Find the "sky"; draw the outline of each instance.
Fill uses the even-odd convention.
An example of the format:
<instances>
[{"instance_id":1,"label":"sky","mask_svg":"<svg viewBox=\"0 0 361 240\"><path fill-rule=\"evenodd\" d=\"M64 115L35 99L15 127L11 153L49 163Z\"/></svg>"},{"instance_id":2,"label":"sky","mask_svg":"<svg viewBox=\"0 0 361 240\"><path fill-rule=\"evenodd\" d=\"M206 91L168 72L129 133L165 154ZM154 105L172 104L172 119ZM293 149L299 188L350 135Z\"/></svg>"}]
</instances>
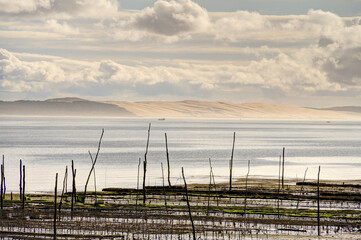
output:
<instances>
[{"instance_id":1,"label":"sky","mask_svg":"<svg viewBox=\"0 0 361 240\"><path fill-rule=\"evenodd\" d=\"M35 100L64 97L77 97L94 100L141 101L181 101L186 99L240 103L247 102L260 102L313 107L361 105L361 0L193 0L11 0L0 0L0 100L9 101L22 99Z\"/></svg>"}]
</instances>

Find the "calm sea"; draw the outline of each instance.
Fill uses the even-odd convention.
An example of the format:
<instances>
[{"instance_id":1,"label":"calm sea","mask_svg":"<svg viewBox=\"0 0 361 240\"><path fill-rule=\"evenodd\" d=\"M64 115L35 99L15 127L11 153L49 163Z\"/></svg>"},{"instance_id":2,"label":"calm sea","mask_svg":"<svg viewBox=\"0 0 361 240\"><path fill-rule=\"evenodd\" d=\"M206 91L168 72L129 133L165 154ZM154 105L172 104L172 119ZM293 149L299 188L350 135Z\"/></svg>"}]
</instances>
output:
<instances>
[{"instance_id":1,"label":"calm sea","mask_svg":"<svg viewBox=\"0 0 361 240\"><path fill-rule=\"evenodd\" d=\"M232 150L233 132L236 132L236 139L234 157L234 178L245 177L247 170L247 162L251 161L250 175L254 177L278 177L278 159L282 152L282 147L286 148L285 177L302 179L305 171L308 167L307 178L317 178L317 167L321 164L321 179L361 179L361 122L317 121L254 121L232 120L137 119L109 118L80 118L0 117L0 154L5 155L6 179L7 191L18 192L19 174L19 162L21 158L26 166L26 188L28 192L51 191L54 185L55 174L58 173L61 182L67 165L70 169L72 159L77 170L77 184L79 190L83 190L86 179L91 166L88 150L95 156L102 127L105 131L96 167L97 189L108 187L136 187L139 158L143 160L146 146L148 123L152 123L148 156L148 185L162 185L161 164L163 162L165 175L167 170L164 133L167 133L171 168L171 179L174 184L181 184L181 167L185 168L185 174L189 182L208 182L209 158L211 158L216 182L227 181L229 174L228 168ZM88 188L93 190L93 177Z\"/></svg>"}]
</instances>

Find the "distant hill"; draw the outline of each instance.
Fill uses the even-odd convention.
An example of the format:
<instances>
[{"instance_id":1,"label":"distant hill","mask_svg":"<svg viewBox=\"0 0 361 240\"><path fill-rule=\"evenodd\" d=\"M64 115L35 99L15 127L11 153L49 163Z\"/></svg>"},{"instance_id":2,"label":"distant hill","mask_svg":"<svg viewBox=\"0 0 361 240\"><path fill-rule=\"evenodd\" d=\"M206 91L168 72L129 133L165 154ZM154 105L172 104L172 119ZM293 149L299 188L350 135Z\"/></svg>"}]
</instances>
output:
<instances>
[{"instance_id":1,"label":"distant hill","mask_svg":"<svg viewBox=\"0 0 361 240\"><path fill-rule=\"evenodd\" d=\"M319 110L339 111L348 112L358 113L361 113L361 106L339 106L338 107L322 108Z\"/></svg>"},{"instance_id":2,"label":"distant hill","mask_svg":"<svg viewBox=\"0 0 361 240\"><path fill-rule=\"evenodd\" d=\"M232 103L188 100L175 102L158 101L136 102L124 102L108 101L104 102L90 101L78 98L57 98L43 101L29 101L25 100L10 102L4 101L0 101L0 115L48 116L83 116L106 117L134 117L157 118L161 119L166 118L220 118L245 119L279 119L302 120L361 120L361 111L346 112L338 109L314 109L283 105L264 103L244 103L240 104Z\"/></svg>"},{"instance_id":3,"label":"distant hill","mask_svg":"<svg viewBox=\"0 0 361 240\"><path fill-rule=\"evenodd\" d=\"M31 101L23 100L11 102L0 101L0 115L12 115L35 116L95 116L100 117L107 116L130 117L135 115L120 107L110 104L99 102L90 101L78 98L58 98L56 99L51 99L44 101Z\"/></svg>"}]
</instances>

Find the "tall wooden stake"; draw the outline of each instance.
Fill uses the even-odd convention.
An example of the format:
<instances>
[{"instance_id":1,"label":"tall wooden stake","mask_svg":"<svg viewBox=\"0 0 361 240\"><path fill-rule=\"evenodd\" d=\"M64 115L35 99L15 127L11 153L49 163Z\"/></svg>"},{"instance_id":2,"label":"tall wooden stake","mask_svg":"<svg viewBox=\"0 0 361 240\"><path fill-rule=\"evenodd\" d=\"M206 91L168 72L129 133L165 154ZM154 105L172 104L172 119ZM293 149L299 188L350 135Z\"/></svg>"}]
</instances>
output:
<instances>
[{"instance_id":1,"label":"tall wooden stake","mask_svg":"<svg viewBox=\"0 0 361 240\"><path fill-rule=\"evenodd\" d=\"M143 168L144 172L143 177L143 204L145 204L146 200L146 186L145 188L146 180L147 163L147 157L149 144L150 132L151 127L151 123L149 123L148 134L147 140L146 149L144 157Z\"/></svg>"},{"instance_id":2,"label":"tall wooden stake","mask_svg":"<svg viewBox=\"0 0 361 240\"><path fill-rule=\"evenodd\" d=\"M186 199L189 213L190 219L192 226L193 236L193 240L196 240L196 237L195 228L192 216L189 200L188 194L187 185L184 173L184 170L182 166L182 174L184 182L186 194Z\"/></svg>"},{"instance_id":3,"label":"tall wooden stake","mask_svg":"<svg viewBox=\"0 0 361 240\"><path fill-rule=\"evenodd\" d=\"M282 158L282 190L284 187L284 173L285 159L285 147L283 147Z\"/></svg>"},{"instance_id":4,"label":"tall wooden stake","mask_svg":"<svg viewBox=\"0 0 361 240\"><path fill-rule=\"evenodd\" d=\"M277 201L277 206L278 218L280 218L280 196L281 180L281 156L279 156L279 165L278 180L278 185L277 196L278 194Z\"/></svg>"},{"instance_id":5,"label":"tall wooden stake","mask_svg":"<svg viewBox=\"0 0 361 240\"><path fill-rule=\"evenodd\" d=\"M100 149L101 143L103 137L104 131L104 129L102 129L102 131L98 145L97 153L96 153L94 161L91 162L93 162L92 165L91 169L88 175L85 186L84 195L84 203L85 201L86 195L88 183L90 178L91 174L95 167L95 165L97 161Z\"/></svg>"},{"instance_id":6,"label":"tall wooden stake","mask_svg":"<svg viewBox=\"0 0 361 240\"><path fill-rule=\"evenodd\" d=\"M77 198L76 193L76 179L75 181L76 175L76 169L74 167L74 162L72 159L72 165L71 163L72 169L72 189L71 206L71 211L73 211L74 203L74 201L75 203Z\"/></svg>"},{"instance_id":7,"label":"tall wooden stake","mask_svg":"<svg viewBox=\"0 0 361 240\"><path fill-rule=\"evenodd\" d=\"M137 189L136 204L136 211L138 208L138 204L139 190L139 174L140 170L141 158L139 158L138 166L137 181Z\"/></svg>"},{"instance_id":8,"label":"tall wooden stake","mask_svg":"<svg viewBox=\"0 0 361 240\"><path fill-rule=\"evenodd\" d=\"M164 176L163 165L161 162L162 177L163 191L164 198L166 211L167 213L167 199L165 191Z\"/></svg>"},{"instance_id":9,"label":"tall wooden stake","mask_svg":"<svg viewBox=\"0 0 361 240\"><path fill-rule=\"evenodd\" d=\"M3 175L2 173L3 177L3 196L5 199L6 193L6 183L5 179L6 181L5 176L5 165L4 154L2 159L3 171Z\"/></svg>"},{"instance_id":10,"label":"tall wooden stake","mask_svg":"<svg viewBox=\"0 0 361 240\"><path fill-rule=\"evenodd\" d=\"M322 235L321 234L320 227L320 186L319 188L320 180L320 173L321 167L319 166L318 172L317 189L317 216L318 232L318 236Z\"/></svg>"},{"instance_id":11,"label":"tall wooden stake","mask_svg":"<svg viewBox=\"0 0 361 240\"><path fill-rule=\"evenodd\" d=\"M210 195L212 183L212 172L211 159L209 158L210 169L209 176L209 184L208 195L207 210L207 216L209 215L210 205Z\"/></svg>"},{"instance_id":12,"label":"tall wooden stake","mask_svg":"<svg viewBox=\"0 0 361 240\"><path fill-rule=\"evenodd\" d=\"M304 193L303 192L304 185L303 185L305 182L306 176L308 169L307 167L304 173L304 177L303 180L302 184L303 183L300 189L300 191L299 196L297 201L296 210L298 210L300 200L300 196Z\"/></svg>"},{"instance_id":13,"label":"tall wooden stake","mask_svg":"<svg viewBox=\"0 0 361 240\"><path fill-rule=\"evenodd\" d=\"M168 186L171 187L170 174L170 162L169 158L168 145L167 137L167 133L165 133L165 137L166 149L167 162L168 170L168 177L167 175L168 181Z\"/></svg>"},{"instance_id":14,"label":"tall wooden stake","mask_svg":"<svg viewBox=\"0 0 361 240\"><path fill-rule=\"evenodd\" d=\"M59 219L60 217L61 210L62 204L62 200L63 202L64 195L67 190L66 187L67 189L67 184L68 170L68 166L66 166L63 182L63 186L61 195L60 199L59 208L58 212L59 210Z\"/></svg>"},{"instance_id":15,"label":"tall wooden stake","mask_svg":"<svg viewBox=\"0 0 361 240\"><path fill-rule=\"evenodd\" d=\"M217 188L214 176L212 165L211 158L209 158L210 172L211 177L213 181L214 191L216 192L216 196L217 206L219 205L219 201L218 197Z\"/></svg>"},{"instance_id":16,"label":"tall wooden stake","mask_svg":"<svg viewBox=\"0 0 361 240\"><path fill-rule=\"evenodd\" d=\"M94 204L96 207L97 203L97 196L96 181L96 173L95 166L93 170L94 182L94 190L95 200ZM92 164L94 163L93 157L92 156L89 150L88 153L89 153Z\"/></svg>"},{"instance_id":17,"label":"tall wooden stake","mask_svg":"<svg viewBox=\"0 0 361 240\"><path fill-rule=\"evenodd\" d=\"M20 158L20 177L19 190L20 196L19 194L19 199L22 200L22 161Z\"/></svg>"},{"instance_id":18,"label":"tall wooden stake","mask_svg":"<svg viewBox=\"0 0 361 240\"><path fill-rule=\"evenodd\" d=\"M248 178L250 170L250 160L248 160L248 169L246 177L245 190L245 194L244 209L244 214L246 214L247 202L248 186Z\"/></svg>"},{"instance_id":19,"label":"tall wooden stake","mask_svg":"<svg viewBox=\"0 0 361 240\"><path fill-rule=\"evenodd\" d=\"M54 223L53 227L54 232L53 239L56 240L57 238L56 228L57 212L57 187L58 177L58 173L56 173L55 183L54 198L54 220L53 225Z\"/></svg>"},{"instance_id":20,"label":"tall wooden stake","mask_svg":"<svg viewBox=\"0 0 361 240\"><path fill-rule=\"evenodd\" d=\"M23 172L22 177L23 175L23 180L22 187L23 185L22 191L23 189L22 198L22 209L25 209L25 202L26 198L25 193L25 165L23 165Z\"/></svg>"},{"instance_id":21,"label":"tall wooden stake","mask_svg":"<svg viewBox=\"0 0 361 240\"><path fill-rule=\"evenodd\" d=\"M4 199L3 194L3 175L4 171L3 164L1 164L1 173L0 171L1 177L1 188L0 192L1 190L0 197L0 207L2 211L3 208L3 197Z\"/></svg>"},{"instance_id":22,"label":"tall wooden stake","mask_svg":"<svg viewBox=\"0 0 361 240\"><path fill-rule=\"evenodd\" d=\"M230 162L230 172L229 187L229 191L233 190L232 189L232 180L233 164L234 149L235 145L235 134L236 134L234 131L233 137L233 141L232 150Z\"/></svg>"}]
</instances>

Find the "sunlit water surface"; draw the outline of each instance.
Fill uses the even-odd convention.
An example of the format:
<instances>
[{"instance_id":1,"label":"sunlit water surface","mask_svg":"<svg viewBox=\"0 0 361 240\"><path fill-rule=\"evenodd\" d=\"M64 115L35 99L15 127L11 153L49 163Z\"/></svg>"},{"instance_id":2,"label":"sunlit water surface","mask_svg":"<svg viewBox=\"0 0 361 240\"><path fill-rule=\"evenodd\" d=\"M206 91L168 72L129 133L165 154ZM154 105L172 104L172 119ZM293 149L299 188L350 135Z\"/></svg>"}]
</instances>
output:
<instances>
[{"instance_id":1,"label":"sunlit water surface","mask_svg":"<svg viewBox=\"0 0 361 240\"><path fill-rule=\"evenodd\" d=\"M251 161L250 177L277 177L279 157L282 153L282 147L286 148L285 169L285 177L303 179L304 172L308 167L307 178L316 178L318 166L321 165L321 179L361 179L361 122L291 121L267 121L168 119L164 120L150 119L98 118L51 118L29 117L0 117L0 154L5 155L5 168L7 191L18 192L19 176L19 162L21 158L26 166L26 188L27 192L52 191L55 179L55 174L59 172L59 182L63 179L66 165L70 168L73 159L77 170L77 188L82 191L91 166L88 150L95 156L102 127L105 130L100 152L96 165L97 189L108 187L136 187L139 158L143 161L146 146L148 123L152 123L148 156L147 185L162 185L161 163L163 163L165 177L167 169L164 133L167 133L171 170L171 181L175 184L181 184L181 167L184 167L186 177L189 182L207 183L209 174L209 158L211 158L216 182L225 182L229 177L229 163L232 148L233 132L236 132L236 139L234 157L234 179L244 177L247 172L247 162ZM93 189L93 177L88 189Z\"/></svg>"}]
</instances>

